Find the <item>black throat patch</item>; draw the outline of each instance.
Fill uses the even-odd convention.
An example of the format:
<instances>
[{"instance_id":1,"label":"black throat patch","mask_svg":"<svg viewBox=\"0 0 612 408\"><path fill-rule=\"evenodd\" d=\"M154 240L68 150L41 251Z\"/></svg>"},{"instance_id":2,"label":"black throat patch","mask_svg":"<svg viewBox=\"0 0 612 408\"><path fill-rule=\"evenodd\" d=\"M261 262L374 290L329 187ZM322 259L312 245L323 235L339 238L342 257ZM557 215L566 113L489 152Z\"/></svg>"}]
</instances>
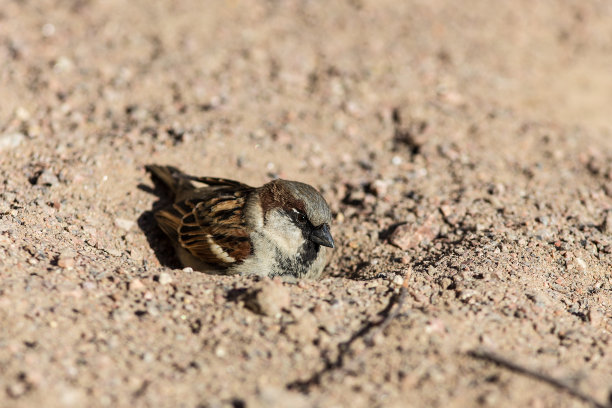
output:
<instances>
[{"instance_id":1,"label":"black throat patch","mask_svg":"<svg viewBox=\"0 0 612 408\"><path fill-rule=\"evenodd\" d=\"M281 272L276 275L282 276L287 275L299 278L303 277L308 271L313 263L319 255L320 245L317 244L307 239L298 252L297 256L291 257L286 257L277 249L275 258L278 266Z\"/></svg>"}]
</instances>

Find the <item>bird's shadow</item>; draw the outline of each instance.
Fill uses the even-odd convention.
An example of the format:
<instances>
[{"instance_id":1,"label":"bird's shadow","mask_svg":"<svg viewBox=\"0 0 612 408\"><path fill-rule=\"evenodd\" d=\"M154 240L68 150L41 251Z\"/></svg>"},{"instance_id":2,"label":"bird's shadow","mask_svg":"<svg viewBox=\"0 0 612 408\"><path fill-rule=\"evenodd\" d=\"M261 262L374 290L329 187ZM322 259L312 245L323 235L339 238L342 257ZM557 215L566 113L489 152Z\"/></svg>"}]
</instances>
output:
<instances>
[{"instance_id":1,"label":"bird's shadow","mask_svg":"<svg viewBox=\"0 0 612 408\"><path fill-rule=\"evenodd\" d=\"M167 236L160 230L154 217L155 212L171 204L170 192L164 187L162 183L153 178L154 188L141 183L137 187L141 190L154 195L159 199L153 203L151 210L144 211L139 217L137 221L139 227L145 236L149 245L153 250L157 258L161 265L174 269L178 269L182 267Z\"/></svg>"}]
</instances>

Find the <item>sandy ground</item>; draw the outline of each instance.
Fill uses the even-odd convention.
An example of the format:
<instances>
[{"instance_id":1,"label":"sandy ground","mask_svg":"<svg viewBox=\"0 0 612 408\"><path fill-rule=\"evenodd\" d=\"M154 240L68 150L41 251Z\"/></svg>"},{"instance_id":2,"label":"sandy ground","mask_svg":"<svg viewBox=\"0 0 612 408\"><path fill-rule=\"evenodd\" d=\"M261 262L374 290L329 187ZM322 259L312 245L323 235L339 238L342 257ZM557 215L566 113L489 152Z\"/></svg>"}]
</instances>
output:
<instances>
[{"instance_id":1,"label":"sandy ground","mask_svg":"<svg viewBox=\"0 0 612 408\"><path fill-rule=\"evenodd\" d=\"M527 369L559 380L603 405L609 401L612 388L612 6L609 1L367 1L234 1L4 0L0 14L0 407L66 406L255 407L586 407L592 404L504 365L477 358L474 352L496 353ZM338 245L323 280L292 285L246 277L211 276L181 269L150 213L160 196L143 167L148 163L173 164L192 174L227 177L258 185L278 176L310 183L322 191L334 211L333 234Z\"/></svg>"}]
</instances>

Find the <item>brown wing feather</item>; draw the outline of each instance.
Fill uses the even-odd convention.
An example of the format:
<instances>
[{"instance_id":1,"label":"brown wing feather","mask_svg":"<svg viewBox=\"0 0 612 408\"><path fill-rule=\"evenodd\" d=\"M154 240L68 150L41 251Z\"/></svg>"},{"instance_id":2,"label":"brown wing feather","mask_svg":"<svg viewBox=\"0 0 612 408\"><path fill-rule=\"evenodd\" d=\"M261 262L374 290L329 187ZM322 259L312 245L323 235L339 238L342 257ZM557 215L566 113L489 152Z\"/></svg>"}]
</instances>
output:
<instances>
[{"instance_id":1,"label":"brown wing feather","mask_svg":"<svg viewBox=\"0 0 612 408\"><path fill-rule=\"evenodd\" d=\"M241 188L251 188L251 187L243 183L236 181L228 179L211 177L200 177L183 174L180 174L179 177L187 180L194 181L212 186L229 186Z\"/></svg>"},{"instance_id":2,"label":"brown wing feather","mask_svg":"<svg viewBox=\"0 0 612 408\"><path fill-rule=\"evenodd\" d=\"M184 248L196 257L206 263L217 267L224 268L243 261L251 253L251 246L248 229L243 220L242 214L248 193L253 189L247 186L238 189L236 185L228 186L219 187L196 189L186 198L157 213L156 218L162 230Z\"/></svg>"}]
</instances>

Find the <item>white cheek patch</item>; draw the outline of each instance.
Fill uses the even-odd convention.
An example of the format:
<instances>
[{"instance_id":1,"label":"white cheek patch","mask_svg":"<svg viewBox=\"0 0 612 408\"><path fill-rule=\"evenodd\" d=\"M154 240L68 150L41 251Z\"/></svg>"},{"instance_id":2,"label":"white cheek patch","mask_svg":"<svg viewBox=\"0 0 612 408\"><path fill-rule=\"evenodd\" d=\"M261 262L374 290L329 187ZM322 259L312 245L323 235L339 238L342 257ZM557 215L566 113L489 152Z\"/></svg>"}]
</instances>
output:
<instances>
[{"instance_id":1,"label":"white cheek patch","mask_svg":"<svg viewBox=\"0 0 612 408\"><path fill-rule=\"evenodd\" d=\"M221 260L228 263L232 263L236 261L236 259L232 257L220 246L215 242L210 234L208 234L207 237L207 241L209 245L211 252L215 255Z\"/></svg>"},{"instance_id":2,"label":"white cheek patch","mask_svg":"<svg viewBox=\"0 0 612 408\"><path fill-rule=\"evenodd\" d=\"M301 229L296 226L286 215L274 210L268 214L265 227L263 229L264 235L266 235L268 239L276 244L277 248L286 253L292 255L296 254L303 244L304 240Z\"/></svg>"}]
</instances>

